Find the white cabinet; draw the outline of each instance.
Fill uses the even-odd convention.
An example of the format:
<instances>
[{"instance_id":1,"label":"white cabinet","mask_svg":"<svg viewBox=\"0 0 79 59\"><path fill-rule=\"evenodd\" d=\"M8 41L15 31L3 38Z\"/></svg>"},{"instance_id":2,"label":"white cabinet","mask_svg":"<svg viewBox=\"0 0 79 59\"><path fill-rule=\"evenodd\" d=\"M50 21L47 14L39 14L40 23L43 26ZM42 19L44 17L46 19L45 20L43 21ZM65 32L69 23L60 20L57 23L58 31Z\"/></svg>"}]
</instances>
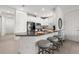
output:
<instances>
[{"instance_id":1,"label":"white cabinet","mask_svg":"<svg viewBox=\"0 0 79 59\"><path fill-rule=\"evenodd\" d=\"M53 33L50 33L45 35L37 36L30 36L22 37L18 37L21 38L17 41L19 41L19 46L18 51L23 54L34 54L38 53L38 47L36 45L37 41L42 40L47 40L47 38L53 36L53 35L57 35L59 33L57 32Z\"/></svg>"},{"instance_id":2,"label":"white cabinet","mask_svg":"<svg viewBox=\"0 0 79 59\"><path fill-rule=\"evenodd\" d=\"M22 33L27 32L26 28L27 30L26 20L27 22L27 16L25 12L16 10L16 24L15 33L20 33L24 32Z\"/></svg>"}]
</instances>

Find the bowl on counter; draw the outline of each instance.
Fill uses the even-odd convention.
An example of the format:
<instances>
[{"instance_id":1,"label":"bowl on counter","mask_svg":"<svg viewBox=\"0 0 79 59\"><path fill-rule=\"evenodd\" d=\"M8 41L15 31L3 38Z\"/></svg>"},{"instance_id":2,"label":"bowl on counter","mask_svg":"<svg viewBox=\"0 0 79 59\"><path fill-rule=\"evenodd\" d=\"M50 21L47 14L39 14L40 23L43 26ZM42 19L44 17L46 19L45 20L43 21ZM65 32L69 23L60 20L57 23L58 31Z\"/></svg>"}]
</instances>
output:
<instances>
[{"instance_id":1,"label":"bowl on counter","mask_svg":"<svg viewBox=\"0 0 79 59\"><path fill-rule=\"evenodd\" d=\"M39 32L35 32L35 35L44 35L46 33L42 31L37 31Z\"/></svg>"}]
</instances>

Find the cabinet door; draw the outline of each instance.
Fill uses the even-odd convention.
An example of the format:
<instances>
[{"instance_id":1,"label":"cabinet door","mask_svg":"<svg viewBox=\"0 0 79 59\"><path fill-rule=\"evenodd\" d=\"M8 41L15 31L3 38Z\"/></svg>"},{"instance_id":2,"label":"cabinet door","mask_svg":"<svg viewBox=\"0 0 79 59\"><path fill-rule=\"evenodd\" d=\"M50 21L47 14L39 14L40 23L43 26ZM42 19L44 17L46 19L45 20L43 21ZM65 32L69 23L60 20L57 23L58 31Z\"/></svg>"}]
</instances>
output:
<instances>
[{"instance_id":1,"label":"cabinet door","mask_svg":"<svg viewBox=\"0 0 79 59\"><path fill-rule=\"evenodd\" d=\"M26 24L27 18L27 17L26 13L25 13L21 11L16 10L16 24L15 33L20 33L28 31L26 30L27 28Z\"/></svg>"},{"instance_id":2,"label":"cabinet door","mask_svg":"<svg viewBox=\"0 0 79 59\"><path fill-rule=\"evenodd\" d=\"M35 37L22 37L21 39L20 37L19 44L19 49L18 47L19 50L18 51L23 54L35 54L36 53L35 46Z\"/></svg>"}]
</instances>

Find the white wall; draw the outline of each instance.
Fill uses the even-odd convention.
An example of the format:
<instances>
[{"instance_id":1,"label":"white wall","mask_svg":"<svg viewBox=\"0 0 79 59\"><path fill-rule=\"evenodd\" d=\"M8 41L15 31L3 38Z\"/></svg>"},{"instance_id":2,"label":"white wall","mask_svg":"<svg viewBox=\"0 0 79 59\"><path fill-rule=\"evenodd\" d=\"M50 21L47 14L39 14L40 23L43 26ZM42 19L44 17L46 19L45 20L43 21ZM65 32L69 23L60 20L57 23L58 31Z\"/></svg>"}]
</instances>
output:
<instances>
[{"instance_id":1,"label":"white wall","mask_svg":"<svg viewBox=\"0 0 79 59\"><path fill-rule=\"evenodd\" d=\"M15 13L15 9L10 8L6 6L2 6L4 7L0 7L1 14L2 18L2 33L0 34L5 35L7 33L14 33L14 29L15 21L15 15L16 17Z\"/></svg>"},{"instance_id":2,"label":"white wall","mask_svg":"<svg viewBox=\"0 0 79 59\"><path fill-rule=\"evenodd\" d=\"M1 36L2 28L2 17L0 17L0 34Z\"/></svg>"},{"instance_id":3,"label":"white wall","mask_svg":"<svg viewBox=\"0 0 79 59\"><path fill-rule=\"evenodd\" d=\"M17 33L26 32L26 23L27 17L25 12L13 9L7 6L0 6L0 8L2 19L2 33L0 34L5 35L7 33Z\"/></svg>"},{"instance_id":4,"label":"white wall","mask_svg":"<svg viewBox=\"0 0 79 59\"><path fill-rule=\"evenodd\" d=\"M10 35L10 33L14 33L15 23L15 15L13 16L14 15L9 15L7 14L2 17L4 17L4 21L3 24L5 33L9 33Z\"/></svg>"},{"instance_id":5,"label":"white wall","mask_svg":"<svg viewBox=\"0 0 79 59\"><path fill-rule=\"evenodd\" d=\"M62 9L60 7L56 7L56 24L57 30L59 30L58 25L58 21L60 17L62 20L63 25L62 29L64 29L64 19L63 15L64 17Z\"/></svg>"},{"instance_id":6,"label":"white wall","mask_svg":"<svg viewBox=\"0 0 79 59\"><path fill-rule=\"evenodd\" d=\"M55 14L56 12L56 17L54 23L55 21L56 29L56 30L60 30L58 26L58 21L60 17L62 19L62 23L61 34L64 41L65 32L64 31L64 16L63 11L61 7L57 6L56 9Z\"/></svg>"},{"instance_id":7,"label":"white wall","mask_svg":"<svg viewBox=\"0 0 79 59\"><path fill-rule=\"evenodd\" d=\"M64 38L71 40L79 42L79 8L78 10L74 10L65 14L65 35L66 37Z\"/></svg>"},{"instance_id":8,"label":"white wall","mask_svg":"<svg viewBox=\"0 0 79 59\"><path fill-rule=\"evenodd\" d=\"M26 27L27 29L26 25L27 17L26 13L18 10L16 10L16 24L15 33L19 33L26 32Z\"/></svg>"}]
</instances>

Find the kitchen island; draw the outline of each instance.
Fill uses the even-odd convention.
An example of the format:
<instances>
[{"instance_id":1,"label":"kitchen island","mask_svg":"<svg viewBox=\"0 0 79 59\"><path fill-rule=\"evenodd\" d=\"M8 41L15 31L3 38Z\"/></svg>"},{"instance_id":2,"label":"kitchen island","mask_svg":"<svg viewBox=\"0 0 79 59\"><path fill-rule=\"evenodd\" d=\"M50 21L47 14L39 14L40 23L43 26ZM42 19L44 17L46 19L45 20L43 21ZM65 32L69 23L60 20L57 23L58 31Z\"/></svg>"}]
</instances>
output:
<instances>
[{"instance_id":1,"label":"kitchen island","mask_svg":"<svg viewBox=\"0 0 79 59\"><path fill-rule=\"evenodd\" d=\"M28 36L30 35L25 35L24 33L24 36L22 32L22 36L20 32L20 34L16 34L16 38L18 41L18 46L19 44L18 51L19 53L24 54L37 54L38 52L38 48L36 44L39 40L47 40L47 38L58 34L57 30L56 32L47 33L43 35L37 35L33 36L35 35L31 36L33 35Z\"/></svg>"}]
</instances>

